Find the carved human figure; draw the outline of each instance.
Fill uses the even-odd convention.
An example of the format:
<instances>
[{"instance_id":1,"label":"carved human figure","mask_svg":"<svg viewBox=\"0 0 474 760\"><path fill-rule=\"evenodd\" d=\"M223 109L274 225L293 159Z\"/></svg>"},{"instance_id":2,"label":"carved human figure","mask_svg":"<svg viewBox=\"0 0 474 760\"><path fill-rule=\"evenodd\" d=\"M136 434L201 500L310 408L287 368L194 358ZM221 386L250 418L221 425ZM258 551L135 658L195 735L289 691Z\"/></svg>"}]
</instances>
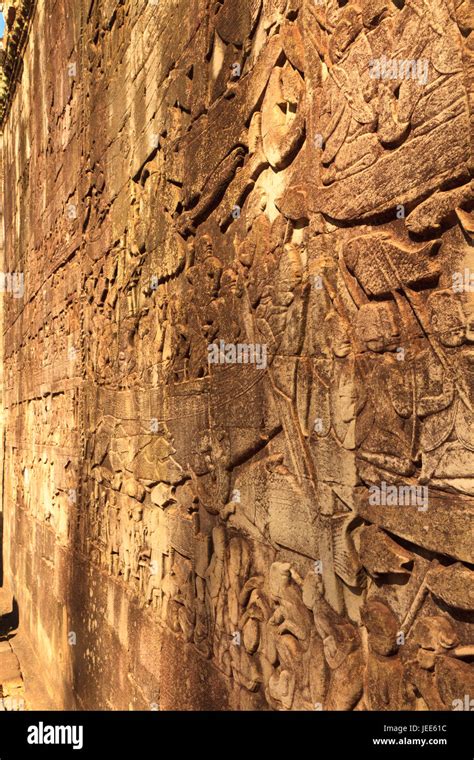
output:
<instances>
[{"instance_id":1,"label":"carved human figure","mask_svg":"<svg viewBox=\"0 0 474 760\"><path fill-rule=\"evenodd\" d=\"M131 579L138 579L141 553L144 547L145 537L145 529L143 521L143 505L137 505L132 507L128 511L128 520L123 537L122 552L122 565L124 580L128 582Z\"/></svg>"},{"instance_id":2,"label":"carved human figure","mask_svg":"<svg viewBox=\"0 0 474 760\"><path fill-rule=\"evenodd\" d=\"M212 647L214 656L227 675L231 674L230 654L229 653L230 639L226 629L226 600L227 578L226 568L227 544L225 529L222 525L217 525L212 532L213 551L210 562L205 574L206 590L206 598L211 636Z\"/></svg>"},{"instance_id":3,"label":"carved human figure","mask_svg":"<svg viewBox=\"0 0 474 760\"><path fill-rule=\"evenodd\" d=\"M206 581L202 578L196 575L195 582L196 589L195 606L195 616L194 643L197 649L206 659L210 657L212 652L211 647L211 630L206 601Z\"/></svg>"},{"instance_id":4,"label":"carved human figure","mask_svg":"<svg viewBox=\"0 0 474 760\"><path fill-rule=\"evenodd\" d=\"M263 585L263 579L254 577L249 578L251 571L251 558L249 544L240 537L235 536L230 540L227 555L227 574L228 578L227 593L227 629L231 645L229 651L233 676L236 682L252 693L259 688L262 681L259 658L253 656L261 642L261 634L260 627L249 609L244 609L249 603L253 592L254 598L259 596L255 591Z\"/></svg>"},{"instance_id":5,"label":"carved human figure","mask_svg":"<svg viewBox=\"0 0 474 760\"><path fill-rule=\"evenodd\" d=\"M356 424L356 436L359 443L358 458L374 466L378 470L385 470L406 477L412 475L415 469L412 459L412 442L404 418L399 415L390 396L390 380L393 370L394 358L391 354L401 347L401 330L399 317L396 305L392 302L373 303L365 304L358 310L357 331L365 352L358 359L358 375L368 389L367 402L359 414ZM384 404L380 404L381 397L386 400Z\"/></svg>"},{"instance_id":6,"label":"carved human figure","mask_svg":"<svg viewBox=\"0 0 474 760\"><path fill-rule=\"evenodd\" d=\"M195 589L193 568L190 560L172 548L169 555L168 570L163 578L162 589L164 597L162 607L162 616L173 632L182 635L185 641L189 643L193 639L196 615L195 610Z\"/></svg>"},{"instance_id":7,"label":"carved human figure","mask_svg":"<svg viewBox=\"0 0 474 760\"><path fill-rule=\"evenodd\" d=\"M109 571L115 576L119 574L119 553L120 547L121 515L115 494L112 493L110 497L107 501L106 529L107 562Z\"/></svg>"},{"instance_id":8,"label":"carved human figure","mask_svg":"<svg viewBox=\"0 0 474 760\"><path fill-rule=\"evenodd\" d=\"M268 657L273 669L267 685L268 699L282 709L291 709L299 699L306 697L308 675L305 670L303 656L309 645L310 630L311 626L310 617L303 601L299 580L289 563L275 562L270 567L269 580L270 598L275 607L274 611L269 621Z\"/></svg>"},{"instance_id":9,"label":"carved human figure","mask_svg":"<svg viewBox=\"0 0 474 760\"><path fill-rule=\"evenodd\" d=\"M435 291L427 301L431 316L432 338L439 342L437 354L429 348L420 356L418 373L421 389L417 404L417 412L422 421L419 445L422 466L420 481L424 483L432 482L437 487L449 487L470 495L474 495L474 414L473 410L474 392L474 339L473 318L474 310L472 300L463 306L451 291Z\"/></svg>"},{"instance_id":10,"label":"carved human figure","mask_svg":"<svg viewBox=\"0 0 474 760\"><path fill-rule=\"evenodd\" d=\"M224 430L203 430L196 434L193 444L191 466L193 473L197 494L204 508L214 515L227 504L229 498L231 478L230 467L230 443L228 433Z\"/></svg>"},{"instance_id":11,"label":"carved human figure","mask_svg":"<svg viewBox=\"0 0 474 760\"><path fill-rule=\"evenodd\" d=\"M400 625L395 614L388 604L380 598L372 597L363 608L361 618L367 630L368 638L368 657L364 675L364 703L367 710L397 710L410 709L404 696L403 681L404 671L402 662L399 654Z\"/></svg>"},{"instance_id":12,"label":"carved human figure","mask_svg":"<svg viewBox=\"0 0 474 760\"><path fill-rule=\"evenodd\" d=\"M282 67L274 67L265 94L262 106L262 123L263 151L270 165L278 170L286 167L294 157L304 137L305 113L305 96L304 81L301 75L287 60Z\"/></svg>"},{"instance_id":13,"label":"carved human figure","mask_svg":"<svg viewBox=\"0 0 474 760\"><path fill-rule=\"evenodd\" d=\"M415 645L415 656L407 662L405 670L406 694L418 710L453 710L453 699L462 699L463 695L471 693L474 682L474 676L470 665L457 658L455 648L459 641L459 637L451 620L446 615L436 614L422 617L417 621L413 633Z\"/></svg>"},{"instance_id":14,"label":"carved human figure","mask_svg":"<svg viewBox=\"0 0 474 760\"><path fill-rule=\"evenodd\" d=\"M305 579L303 587L303 600L307 608L311 610L313 614L315 627L322 642L324 654L329 671L328 684L323 703L323 710L351 710L358 704L363 690L363 658L360 637L357 627L343 616L333 610L324 597L324 591L321 576L310 570Z\"/></svg>"},{"instance_id":15,"label":"carved human figure","mask_svg":"<svg viewBox=\"0 0 474 760\"><path fill-rule=\"evenodd\" d=\"M326 325L331 354L329 359L319 360L316 366L313 389L309 406L308 427L319 438L325 438L330 431L339 447L350 451L357 447L356 432L356 419L366 402L366 394L362 382L357 383L355 375L357 368L354 358L350 336L350 326L341 316L334 312L328 317Z\"/></svg>"}]
</instances>

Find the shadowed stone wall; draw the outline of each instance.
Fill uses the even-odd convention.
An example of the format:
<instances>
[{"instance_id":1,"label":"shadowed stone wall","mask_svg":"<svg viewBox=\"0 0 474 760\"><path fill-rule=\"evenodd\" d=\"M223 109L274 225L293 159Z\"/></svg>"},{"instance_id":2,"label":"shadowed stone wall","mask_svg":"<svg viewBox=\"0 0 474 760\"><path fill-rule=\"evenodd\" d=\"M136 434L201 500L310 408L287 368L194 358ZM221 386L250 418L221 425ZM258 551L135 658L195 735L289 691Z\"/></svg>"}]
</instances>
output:
<instances>
[{"instance_id":1,"label":"shadowed stone wall","mask_svg":"<svg viewBox=\"0 0 474 760\"><path fill-rule=\"evenodd\" d=\"M18 602L21 629L37 653L49 691L59 707L103 709L456 709L474 696L472 596L474 279L471 126L473 47L471 7L460 0L148 0L10 1L2 88L5 240L4 283L4 513L4 571Z\"/></svg>"}]
</instances>

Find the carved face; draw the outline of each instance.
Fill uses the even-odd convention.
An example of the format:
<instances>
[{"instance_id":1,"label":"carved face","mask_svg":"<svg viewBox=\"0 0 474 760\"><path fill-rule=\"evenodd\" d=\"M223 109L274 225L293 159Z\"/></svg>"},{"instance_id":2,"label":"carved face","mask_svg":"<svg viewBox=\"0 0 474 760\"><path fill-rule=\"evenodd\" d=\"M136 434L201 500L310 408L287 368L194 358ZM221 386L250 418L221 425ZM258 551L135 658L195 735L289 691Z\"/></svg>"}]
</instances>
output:
<instances>
[{"instance_id":1,"label":"carved face","mask_svg":"<svg viewBox=\"0 0 474 760\"><path fill-rule=\"evenodd\" d=\"M220 284L220 295L225 295L228 293L234 293L237 291L238 281L238 274L233 268L228 268L223 271Z\"/></svg>"},{"instance_id":2,"label":"carved face","mask_svg":"<svg viewBox=\"0 0 474 760\"><path fill-rule=\"evenodd\" d=\"M461 305L455 296L451 293L447 291L441 291L432 295L429 300L429 304L431 309L431 322L433 330L437 336L441 344L447 347L456 347L460 346L464 343L466 332L465 318L462 309Z\"/></svg>"},{"instance_id":3,"label":"carved face","mask_svg":"<svg viewBox=\"0 0 474 760\"><path fill-rule=\"evenodd\" d=\"M376 600L370 600L366 605L362 613L362 620L367 629L370 650L376 654L383 656L388 656L395 653L398 649L397 642L397 634L399 630L399 625L396 617L392 610L383 602Z\"/></svg>"},{"instance_id":4,"label":"carved face","mask_svg":"<svg viewBox=\"0 0 474 760\"><path fill-rule=\"evenodd\" d=\"M359 311L357 319L357 330L361 341L370 352L379 353L386 351L394 351L400 344L400 329L398 323L398 318L395 305L393 303L386 302L382 303L372 303L363 305Z\"/></svg>"},{"instance_id":5,"label":"carved face","mask_svg":"<svg viewBox=\"0 0 474 760\"><path fill-rule=\"evenodd\" d=\"M141 522L143 518L143 507L140 506L133 509L132 514L132 518L134 522Z\"/></svg>"},{"instance_id":6,"label":"carved face","mask_svg":"<svg viewBox=\"0 0 474 760\"><path fill-rule=\"evenodd\" d=\"M290 583L291 578L290 571L290 566L288 563L274 562L270 569L270 590L272 598L275 602L281 599L286 589Z\"/></svg>"}]
</instances>

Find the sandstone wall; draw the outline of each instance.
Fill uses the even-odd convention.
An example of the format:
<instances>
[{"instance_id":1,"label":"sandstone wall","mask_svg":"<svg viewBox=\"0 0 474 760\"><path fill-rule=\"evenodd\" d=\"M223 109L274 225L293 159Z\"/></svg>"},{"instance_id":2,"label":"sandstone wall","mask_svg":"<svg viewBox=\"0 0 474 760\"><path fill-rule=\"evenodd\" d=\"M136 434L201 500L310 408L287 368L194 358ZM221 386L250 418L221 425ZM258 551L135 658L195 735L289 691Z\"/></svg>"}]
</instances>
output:
<instances>
[{"instance_id":1,"label":"sandstone wall","mask_svg":"<svg viewBox=\"0 0 474 760\"><path fill-rule=\"evenodd\" d=\"M458 0L222 0L39 0L11 5L3 90L5 272L19 274L4 297L5 511L4 563L19 605L20 625L34 646L57 706L99 709L453 709L453 701L474 693L472 659L473 334L471 129L473 38L469 3Z\"/></svg>"}]
</instances>

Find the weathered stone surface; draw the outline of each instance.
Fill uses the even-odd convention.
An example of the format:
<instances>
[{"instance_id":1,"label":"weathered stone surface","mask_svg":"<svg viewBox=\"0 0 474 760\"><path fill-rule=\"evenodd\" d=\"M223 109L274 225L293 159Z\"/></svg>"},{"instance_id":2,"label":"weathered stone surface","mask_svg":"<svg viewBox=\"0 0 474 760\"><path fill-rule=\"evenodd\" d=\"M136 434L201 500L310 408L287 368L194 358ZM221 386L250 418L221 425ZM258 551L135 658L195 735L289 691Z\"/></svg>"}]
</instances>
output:
<instances>
[{"instance_id":1,"label":"weathered stone surface","mask_svg":"<svg viewBox=\"0 0 474 760\"><path fill-rule=\"evenodd\" d=\"M473 32L469 2L461 0L218 0L11 1L0 110L3 127L5 248L3 309L5 574L18 601L22 632L35 646L56 706L92 709L452 710L473 691L474 291L472 156Z\"/></svg>"}]
</instances>

